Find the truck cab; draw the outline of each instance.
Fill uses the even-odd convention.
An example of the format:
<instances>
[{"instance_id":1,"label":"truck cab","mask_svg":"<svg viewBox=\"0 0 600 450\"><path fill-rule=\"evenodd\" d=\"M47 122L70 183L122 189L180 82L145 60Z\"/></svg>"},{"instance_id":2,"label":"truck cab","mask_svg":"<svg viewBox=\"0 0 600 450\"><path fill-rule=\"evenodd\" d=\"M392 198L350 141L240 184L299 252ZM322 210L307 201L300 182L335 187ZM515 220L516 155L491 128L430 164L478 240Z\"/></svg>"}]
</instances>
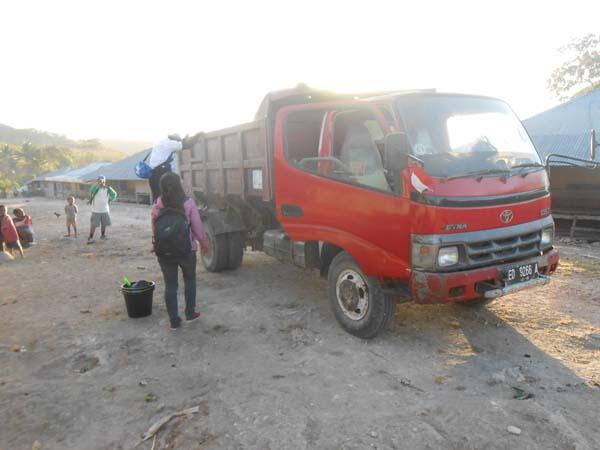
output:
<instances>
[{"instance_id":1,"label":"truck cab","mask_svg":"<svg viewBox=\"0 0 600 450\"><path fill-rule=\"evenodd\" d=\"M375 288L368 283L375 279L384 296L408 296L418 303L444 303L479 304L518 290L547 283L558 264L558 254L553 248L554 225L550 212L550 193L545 168L520 121L503 101L486 97L418 92L367 99L364 106L356 104L325 104L292 106L284 109L278 114L275 144L275 196L277 217L290 240L300 242L318 241L321 245L320 261L330 263L325 273L331 278L332 255L347 254L345 269L335 270L332 285L339 304L338 318L347 329L366 316Z\"/></svg>"}]
</instances>

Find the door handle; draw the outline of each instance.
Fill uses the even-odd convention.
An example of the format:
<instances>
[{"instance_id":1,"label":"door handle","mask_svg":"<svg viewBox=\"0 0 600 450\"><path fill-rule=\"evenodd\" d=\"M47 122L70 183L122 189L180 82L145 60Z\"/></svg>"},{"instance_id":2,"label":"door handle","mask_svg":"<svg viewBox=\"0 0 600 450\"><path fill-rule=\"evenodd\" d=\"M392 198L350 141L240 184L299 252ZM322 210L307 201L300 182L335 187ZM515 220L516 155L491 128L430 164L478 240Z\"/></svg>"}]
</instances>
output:
<instances>
[{"instance_id":1,"label":"door handle","mask_svg":"<svg viewBox=\"0 0 600 450\"><path fill-rule=\"evenodd\" d=\"M288 217L302 217L304 214L302 208L297 205L291 204L282 204L281 207L281 212L283 216Z\"/></svg>"}]
</instances>

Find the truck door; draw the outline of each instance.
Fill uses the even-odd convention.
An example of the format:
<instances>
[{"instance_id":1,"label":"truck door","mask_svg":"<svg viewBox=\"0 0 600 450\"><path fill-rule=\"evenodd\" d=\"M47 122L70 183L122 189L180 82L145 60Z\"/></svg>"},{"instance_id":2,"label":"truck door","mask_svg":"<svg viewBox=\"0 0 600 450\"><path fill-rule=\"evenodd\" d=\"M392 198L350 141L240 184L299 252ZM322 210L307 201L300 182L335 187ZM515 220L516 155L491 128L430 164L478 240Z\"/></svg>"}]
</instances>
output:
<instances>
[{"instance_id":1,"label":"truck door","mask_svg":"<svg viewBox=\"0 0 600 450\"><path fill-rule=\"evenodd\" d=\"M382 159L383 142L389 127L380 112L368 103L354 103L292 106L282 109L277 115L275 141L275 195L278 220L291 239L297 241L321 241L335 245L349 252L368 275L406 277L409 245L408 196L394 192L388 182Z\"/></svg>"}]
</instances>

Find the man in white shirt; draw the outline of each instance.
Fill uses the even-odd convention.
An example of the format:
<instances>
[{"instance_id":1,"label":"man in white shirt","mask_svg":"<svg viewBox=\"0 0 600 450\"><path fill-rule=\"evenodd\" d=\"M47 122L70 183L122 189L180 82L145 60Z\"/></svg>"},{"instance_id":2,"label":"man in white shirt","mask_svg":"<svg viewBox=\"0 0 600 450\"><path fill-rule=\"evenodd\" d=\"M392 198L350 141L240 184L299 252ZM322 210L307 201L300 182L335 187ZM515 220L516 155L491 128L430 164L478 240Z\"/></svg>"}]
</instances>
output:
<instances>
[{"instance_id":1,"label":"man in white shirt","mask_svg":"<svg viewBox=\"0 0 600 450\"><path fill-rule=\"evenodd\" d=\"M152 193L152 203L154 203L160 194L160 188L159 183L162 175L177 168L175 163L176 153L182 151L182 140L178 135L174 134L173 135L169 135L167 139L160 141L153 146L148 162L148 165L153 169L151 177L149 179L150 188Z\"/></svg>"},{"instance_id":2,"label":"man in white shirt","mask_svg":"<svg viewBox=\"0 0 600 450\"><path fill-rule=\"evenodd\" d=\"M117 192L111 187L106 185L106 178L101 174L97 179L97 183L92 186L90 190L90 199L88 203L92 206L92 210L90 231L87 243L90 244L94 242L94 236L96 228L100 226L101 228L101 239L106 240L106 227L111 226L109 203L117 198Z\"/></svg>"}]
</instances>

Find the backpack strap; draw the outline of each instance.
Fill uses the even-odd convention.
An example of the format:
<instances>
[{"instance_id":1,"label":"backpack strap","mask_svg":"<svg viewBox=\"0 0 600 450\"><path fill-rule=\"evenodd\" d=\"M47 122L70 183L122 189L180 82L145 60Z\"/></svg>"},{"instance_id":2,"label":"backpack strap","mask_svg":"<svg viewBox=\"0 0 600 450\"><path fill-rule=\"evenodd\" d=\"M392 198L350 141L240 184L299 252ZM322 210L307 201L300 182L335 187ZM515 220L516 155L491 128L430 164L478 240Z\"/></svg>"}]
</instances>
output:
<instances>
[{"instance_id":1,"label":"backpack strap","mask_svg":"<svg viewBox=\"0 0 600 450\"><path fill-rule=\"evenodd\" d=\"M174 159L173 156L175 152L171 152L171 153L166 160L154 168L153 167L153 172L157 169L162 168L160 169L167 170L171 170L171 163L173 160Z\"/></svg>"},{"instance_id":2,"label":"backpack strap","mask_svg":"<svg viewBox=\"0 0 600 450\"><path fill-rule=\"evenodd\" d=\"M163 167L168 165L169 169L171 168L171 164L174 158L174 153L176 152L171 152L166 160L158 166L163 166Z\"/></svg>"},{"instance_id":3,"label":"backpack strap","mask_svg":"<svg viewBox=\"0 0 600 450\"><path fill-rule=\"evenodd\" d=\"M157 219L163 215L167 213L174 213L183 216L188 224L190 223L184 210L182 210L175 208L165 207L163 206L160 211L158 216Z\"/></svg>"},{"instance_id":4,"label":"backpack strap","mask_svg":"<svg viewBox=\"0 0 600 450\"><path fill-rule=\"evenodd\" d=\"M90 190L90 198L88 202L89 205L91 205L96 195L99 191L99 187L98 185L94 185Z\"/></svg>"}]
</instances>

